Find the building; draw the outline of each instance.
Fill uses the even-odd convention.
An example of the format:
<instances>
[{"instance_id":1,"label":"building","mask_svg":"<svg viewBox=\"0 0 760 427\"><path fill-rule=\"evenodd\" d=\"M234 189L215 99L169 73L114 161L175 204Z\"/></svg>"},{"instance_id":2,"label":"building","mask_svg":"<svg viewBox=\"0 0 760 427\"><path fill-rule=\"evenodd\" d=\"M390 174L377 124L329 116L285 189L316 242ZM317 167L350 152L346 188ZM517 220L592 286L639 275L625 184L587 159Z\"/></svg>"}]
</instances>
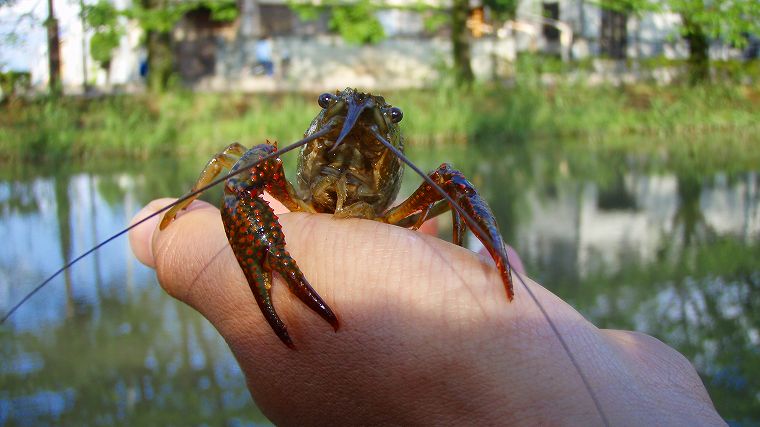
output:
<instances>
[{"instance_id":1,"label":"building","mask_svg":"<svg viewBox=\"0 0 760 427\"><path fill-rule=\"evenodd\" d=\"M348 44L331 30L325 12L313 20L303 20L282 0L238 0L240 15L232 22L215 22L208 11L200 8L186 14L171 33L178 71L183 83L200 90L239 90L262 91L297 90L318 91L328 87L357 86L382 89L430 85L437 80L440 68L451 61L448 28L426 29L425 20L434 10L445 11L446 2L432 3L429 11L411 8L412 0L388 0L387 7L375 12L387 39L372 45ZM688 45L676 35L681 18L676 14L662 13L633 16L600 8L597 3L587 0L519 1L514 21L488 22L488 13L473 0L474 12L469 26L473 33L472 64L476 75L482 78L507 75L518 52L529 51L556 55L567 61L599 56L610 59L662 57L673 59L688 56ZM84 28L80 6L94 1L54 0L60 28L63 86L67 93L81 92L85 82L101 91L141 91L146 53L141 44L141 31L137 24L121 17L124 34L107 71L101 68L90 58L88 47L93 32ZM47 15L47 3L34 0L19 0L15 4L0 9L0 32L8 32L14 17L27 16L19 42L0 53L0 68L30 71L32 86L44 89L48 79L46 38L43 23ZM266 75L256 57L257 45L266 35L272 54L273 76ZM716 42L712 45L711 56L718 58L740 57L741 52ZM126 9L130 0L111 0L118 9Z\"/></svg>"}]
</instances>

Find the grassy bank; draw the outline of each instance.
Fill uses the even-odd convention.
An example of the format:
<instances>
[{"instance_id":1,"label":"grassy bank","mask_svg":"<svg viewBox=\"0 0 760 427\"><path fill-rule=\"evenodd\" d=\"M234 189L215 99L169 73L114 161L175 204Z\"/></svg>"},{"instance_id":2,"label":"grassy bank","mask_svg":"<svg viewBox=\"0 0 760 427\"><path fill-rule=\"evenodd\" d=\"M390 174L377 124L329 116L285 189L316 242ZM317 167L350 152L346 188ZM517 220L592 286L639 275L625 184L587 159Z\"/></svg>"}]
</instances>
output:
<instances>
[{"instance_id":1,"label":"grassy bank","mask_svg":"<svg viewBox=\"0 0 760 427\"><path fill-rule=\"evenodd\" d=\"M443 88L436 91L406 91L385 94L387 100L405 110L403 128L408 139L419 141L451 141L477 143L482 140L519 142L570 137L597 145L618 145L655 138L666 141L672 136L734 135L735 139L756 140L760 125L760 89L736 86L674 87L633 86L624 88L573 86L542 87L528 83L521 83L512 88L476 87L469 95L457 90ZM318 110L316 95L289 94L269 95L172 93L159 96L137 95L107 97L91 100L67 98L32 101L12 100L0 105L0 161L83 160L105 155L136 158L158 155L182 155L194 153L212 153L233 140L251 146L268 138L286 142L298 139Z\"/></svg>"}]
</instances>

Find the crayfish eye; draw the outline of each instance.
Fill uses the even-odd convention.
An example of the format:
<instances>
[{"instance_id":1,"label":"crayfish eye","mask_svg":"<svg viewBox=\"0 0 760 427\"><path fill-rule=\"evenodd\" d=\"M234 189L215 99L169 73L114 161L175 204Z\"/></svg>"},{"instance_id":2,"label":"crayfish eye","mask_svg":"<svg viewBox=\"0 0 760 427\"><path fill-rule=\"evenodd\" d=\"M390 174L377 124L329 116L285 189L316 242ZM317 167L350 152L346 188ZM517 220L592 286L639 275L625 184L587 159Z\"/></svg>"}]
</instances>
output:
<instances>
[{"instance_id":1,"label":"crayfish eye","mask_svg":"<svg viewBox=\"0 0 760 427\"><path fill-rule=\"evenodd\" d=\"M334 95L333 95L329 93L322 93L318 98L318 103L321 108L327 108L332 100L334 99Z\"/></svg>"},{"instance_id":2,"label":"crayfish eye","mask_svg":"<svg viewBox=\"0 0 760 427\"><path fill-rule=\"evenodd\" d=\"M403 113L401 109L394 107L393 107L390 112L391 121L394 123L397 123L401 121L403 117Z\"/></svg>"}]
</instances>

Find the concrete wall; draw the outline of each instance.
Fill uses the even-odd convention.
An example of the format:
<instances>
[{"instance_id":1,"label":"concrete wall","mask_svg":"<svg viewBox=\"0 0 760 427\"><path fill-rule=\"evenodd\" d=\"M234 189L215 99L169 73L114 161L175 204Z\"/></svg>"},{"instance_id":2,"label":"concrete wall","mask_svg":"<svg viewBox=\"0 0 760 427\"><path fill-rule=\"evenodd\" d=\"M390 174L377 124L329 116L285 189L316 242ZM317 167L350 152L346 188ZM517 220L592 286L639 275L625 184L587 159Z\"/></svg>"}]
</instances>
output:
<instances>
[{"instance_id":1,"label":"concrete wall","mask_svg":"<svg viewBox=\"0 0 760 427\"><path fill-rule=\"evenodd\" d=\"M233 89L271 91L286 89L291 90L318 91L328 88L342 88L348 86L362 87L370 90L429 86L435 84L440 77L440 71L450 62L451 50L448 40L439 38L431 39L399 38L389 39L373 46L359 46L348 44L335 36L319 36L308 40L292 37L279 37L272 40L274 53L275 77L254 75L255 61L252 54L246 55L235 49L236 43L220 42L216 75L199 81L197 87L202 90L229 90ZM504 74L505 64L515 58L514 44L508 40L482 39L474 42L472 66L477 76L481 78L489 78L495 73Z\"/></svg>"}]
</instances>

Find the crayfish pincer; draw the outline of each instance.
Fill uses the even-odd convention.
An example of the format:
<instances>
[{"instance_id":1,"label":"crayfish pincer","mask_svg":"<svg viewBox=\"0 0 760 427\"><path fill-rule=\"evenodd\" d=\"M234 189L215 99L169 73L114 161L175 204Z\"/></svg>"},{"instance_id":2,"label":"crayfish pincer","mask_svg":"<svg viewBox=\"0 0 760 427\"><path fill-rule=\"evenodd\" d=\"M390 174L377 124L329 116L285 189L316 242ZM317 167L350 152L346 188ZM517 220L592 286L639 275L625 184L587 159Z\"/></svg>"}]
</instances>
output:
<instances>
[{"instance_id":1,"label":"crayfish pincer","mask_svg":"<svg viewBox=\"0 0 760 427\"><path fill-rule=\"evenodd\" d=\"M339 326L338 318L311 286L286 248L285 238L276 216L262 196L265 191L292 211L316 213L331 213L338 217L363 218L415 229L428 219L450 210L453 217L453 242L461 246L466 226L482 241L495 261L510 300L513 296L513 286L505 247L492 211L467 179L458 171L445 163L426 176L403 156L403 139L399 125L403 117L401 110L386 103L384 98L348 88L335 94L327 93L318 96L320 111L305 133L305 139L278 151L275 145L263 144L248 149L237 143L228 146L208 161L192 191L196 192L209 184L226 168L231 170L224 184L224 197L221 209L223 223L230 244L263 315L281 340L292 349L293 342L273 306L271 297L272 273L277 272L284 278L293 293L337 330ZM399 191L405 162L425 179L414 193L396 207L391 207ZM297 174L297 189L286 179L279 154L301 145ZM194 194L167 211L161 222L160 228L166 228L180 211L189 205L199 194Z\"/></svg>"}]
</instances>

